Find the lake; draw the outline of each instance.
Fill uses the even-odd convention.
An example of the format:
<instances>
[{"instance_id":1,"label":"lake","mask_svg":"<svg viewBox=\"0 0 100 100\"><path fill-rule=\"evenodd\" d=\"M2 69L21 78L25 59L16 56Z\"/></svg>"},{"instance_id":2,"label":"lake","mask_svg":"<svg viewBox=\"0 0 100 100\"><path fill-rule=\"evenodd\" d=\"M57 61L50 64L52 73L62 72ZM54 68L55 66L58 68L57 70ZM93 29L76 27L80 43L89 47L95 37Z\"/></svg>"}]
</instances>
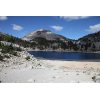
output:
<instances>
[{"instance_id":1,"label":"lake","mask_svg":"<svg viewBox=\"0 0 100 100\"><path fill-rule=\"evenodd\" d=\"M93 60L100 59L100 54L96 53L88 53L74 52L62 52L48 51L29 51L30 54L33 55L38 58L50 59L59 60Z\"/></svg>"}]
</instances>

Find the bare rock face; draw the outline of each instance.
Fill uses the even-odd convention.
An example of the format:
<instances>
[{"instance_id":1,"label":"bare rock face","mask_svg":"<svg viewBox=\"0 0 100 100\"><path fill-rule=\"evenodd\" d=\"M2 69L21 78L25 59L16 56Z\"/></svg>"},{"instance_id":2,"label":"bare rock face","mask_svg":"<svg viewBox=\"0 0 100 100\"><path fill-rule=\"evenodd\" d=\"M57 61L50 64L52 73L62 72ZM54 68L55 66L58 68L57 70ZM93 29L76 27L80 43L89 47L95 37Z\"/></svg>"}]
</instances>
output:
<instances>
[{"instance_id":1,"label":"bare rock face","mask_svg":"<svg viewBox=\"0 0 100 100\"><path fill-rule=\"evenodd\" d=\"M62 40L67 39L65 37L54 33L48 30L42 29L40 29L36 31L30 33L24 37L23 36L23 40L31 41L32 40L36 38L45 38L47 40L58 40L56 39Z\"/></svg>"}]
</instances>

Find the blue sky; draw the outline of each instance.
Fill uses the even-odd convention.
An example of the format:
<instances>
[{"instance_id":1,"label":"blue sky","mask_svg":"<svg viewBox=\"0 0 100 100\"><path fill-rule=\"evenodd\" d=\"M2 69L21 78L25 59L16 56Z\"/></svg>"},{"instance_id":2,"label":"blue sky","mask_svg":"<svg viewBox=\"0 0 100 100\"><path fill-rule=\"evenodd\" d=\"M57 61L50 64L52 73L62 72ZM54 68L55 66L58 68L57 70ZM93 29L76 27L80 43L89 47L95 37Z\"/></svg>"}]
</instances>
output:
<instances>
[{"instance_id":1,"label":"blue sky","mask_svg":"<svg viewBox=\"0 0 100 100\"><path fill-rule=\"evenodd\" d=\"M5 16L1 16L0 19L0 30L1 32L5 32L12 35L20 38L31 32L42 28L42 29L46 29L50 30L55 33L62 35L68 38L75 39L77 39L81 37L90 33L91 33L95 32L100 31L100 17L98 16L90 16L92 17L88 16L7 16L9 17Z\"/></svg>"}]
</instances>

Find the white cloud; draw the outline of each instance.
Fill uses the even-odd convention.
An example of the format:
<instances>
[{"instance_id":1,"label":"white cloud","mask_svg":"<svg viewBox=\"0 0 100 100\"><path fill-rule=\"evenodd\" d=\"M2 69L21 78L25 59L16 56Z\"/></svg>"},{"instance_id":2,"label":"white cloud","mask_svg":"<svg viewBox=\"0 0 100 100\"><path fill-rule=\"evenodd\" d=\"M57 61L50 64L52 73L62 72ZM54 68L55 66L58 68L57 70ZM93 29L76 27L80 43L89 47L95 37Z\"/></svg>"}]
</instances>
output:
<instances>
[{"instance_id":1,"label":"white cloud","mask_svg":"<svg viewBox=\"0 0 100 100\"><path fill-rule=\"evenodd\" d=\"M89 27L88 31L92 33L93 31L93 33L96 32L100 31L100 24L95 24L97 25L93 25L89 26Z\"/></svg>"},{"instance_id":2,"label":"white cloud","mask_svg":"<svg viewBox=\"0 0 100 100\"><path fill-rule=\"evenodd\" d=\"M57 26L55 25L50 27L57 31L60 31L64 28L61 26Z\"/></svg>"},{"instance_id":3,"label":"white cloud","mask_svg":"<svg viewBox=\"0 0 100 100\"><path fill-rule=\"evenodd\" d=\"M0 16L0 21L3 21L8 19L7 16Z\"/></svg>"},{"instance_id":4,"label":"white cloud","mask_svg":"<svg viewBox=\"0 0 100 100\"><path fill-rule=\"evenodd\" d=\"M13 30L18 31L20 31L24 28L21 26L16 24L12 24L13 28Z\"/></svg>"},{"instance_id":5,"label":"white cloud","mask_svg":"<svg viewBox=\"0 0 100 100\"><path fill-rule=\"evenodd\" d=\"M61 16L59 17L69 21L74 20L85 19L91 17L89 16Z\"/></svg>"}]
</instances>

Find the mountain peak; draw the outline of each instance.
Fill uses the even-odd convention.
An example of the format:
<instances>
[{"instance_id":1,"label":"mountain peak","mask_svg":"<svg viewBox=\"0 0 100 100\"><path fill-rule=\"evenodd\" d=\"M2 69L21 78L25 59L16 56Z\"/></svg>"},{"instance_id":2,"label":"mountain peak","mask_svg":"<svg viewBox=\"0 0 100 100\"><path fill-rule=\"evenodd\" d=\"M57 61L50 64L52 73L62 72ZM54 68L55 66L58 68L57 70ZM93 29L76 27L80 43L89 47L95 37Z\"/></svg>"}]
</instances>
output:
<instances>
[{"instance_id":1,"label":"mountain peak","mask_svg":"<svg viewBox=\"0 0 100 100\"><path fill-rule=\"evenodd\" d=\"M32 32L25 36L23 39L26 40L30 41L36 38L44 38L48 40L52 40L61 39L63 38L64 40L64 37L60 35L54 33L49 30L43 29L39 29L37 30Z\"/></svg>"},{"instance_id":2,"label":"mountain peak","mask_svg":"<svg viewBox=\"0 0 100 100\"><path fill-rule=\"evenodd\" d=\"M35 30L38 31L48 31L50 30L44 29L40 28L42 29Z\"/></svg>"},{"instance_id":3,"label":"mountain peak","mask_svg":"<svg viewBox=\"0 0 100 100\"><path fill-rule=\"evenodd\" d=\"M49 33L54 33L49 30L45 29L39 29L33 32L41 32L44 33L42 32Z\"/></svg>"}]
</instances>

